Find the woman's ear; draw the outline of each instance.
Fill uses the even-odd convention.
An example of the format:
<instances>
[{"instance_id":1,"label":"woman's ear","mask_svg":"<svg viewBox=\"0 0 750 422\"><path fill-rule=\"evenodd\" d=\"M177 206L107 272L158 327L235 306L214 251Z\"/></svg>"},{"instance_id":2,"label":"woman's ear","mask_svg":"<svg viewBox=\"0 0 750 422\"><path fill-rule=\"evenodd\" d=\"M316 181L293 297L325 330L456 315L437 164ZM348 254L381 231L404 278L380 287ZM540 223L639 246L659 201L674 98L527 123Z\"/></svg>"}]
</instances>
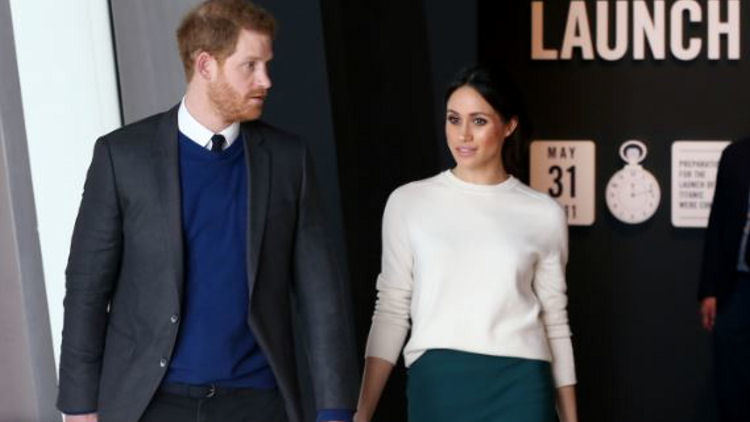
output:
<instances>
[{"instance_id":1,"label":"woman's ear","mask_svg":"<svg viewBox=\"0 0 750 422\"><path fill-rule=\"evenodd\" d=\"M505 137L506 138L512 135L517 128L519 121L518 117L516 116L515 116L508 120L508 121L506 126L504 135Z\"/></svg>"}]
</instances>

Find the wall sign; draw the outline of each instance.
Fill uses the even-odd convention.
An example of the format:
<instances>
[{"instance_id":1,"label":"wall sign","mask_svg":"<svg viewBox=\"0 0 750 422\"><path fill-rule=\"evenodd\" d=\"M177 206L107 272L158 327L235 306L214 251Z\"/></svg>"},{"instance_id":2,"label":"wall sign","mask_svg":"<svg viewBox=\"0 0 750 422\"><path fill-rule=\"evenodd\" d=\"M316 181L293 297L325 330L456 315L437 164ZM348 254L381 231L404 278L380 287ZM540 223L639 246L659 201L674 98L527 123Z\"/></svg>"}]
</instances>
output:
<instances>
[{"instance_id":1,"label":"wall sign","mask_svg":"<svg viewBox=\"0 0 750 422\"><path fill-rule=\"evenodd\" d=\"M565 208L569 225L583 226L592 225L595 220L595 142L588 140L536 140L530 144L530 186L539 191L547 193L554 198Z\"/></svg>"},{"instance_id":2,"label":"wall sign","mask_svg":"<svg viewBox=\"0 0 750 422\"><path fill-rule=\"evenodd\" d=\"M741 0L678 0L668 2L664 0L607 1L599 0L595 2L595 13L590 13L585 0L569 1L564 34L561 41L545 43L545 4L558 2L532 1L531 46L531 60L572 60L577 51L584 60L600 59L611 61L619 60L629 55L636 60L645 60L647 48L654 60L666 60L668 51L676 60L693 61L703 54L710 60L736 60L740 60L741 18ZM702 26L704 37L699 36L690 29L695 26ZM722 49L722 37L726 37L726 49ZM610 14L614 15L614 20L610 20Z\"/></svg>"},{"instance_id":3,"label":"wall sign","mask_svg":"<svg viewBox=\"0 0 750 422\"><path fill-rule=\"evenodd\" d=\"M646 221L654 214L658 207L661 196L659 184L653 174L643 168L640 164L647 155L647 147L643 142L636 140L631 140L623 143L619 149L620 157L628 164L612 176L607 185L606 192L606 203L612 215L622 222L630 224L638 224Z\"/></svg>"},{"instance_id":4,"label":"wall sign","mask_svg":"<svg viewBox=\"0 0 750 422\"><path fill-rule=\"evenodd\" d=\"M675 141L672 145L672 179L671 220L674 227L701 228L707 227L713 198L719 161L723 150L731 142L727 141Z\"/></svg>"}]
</instances>

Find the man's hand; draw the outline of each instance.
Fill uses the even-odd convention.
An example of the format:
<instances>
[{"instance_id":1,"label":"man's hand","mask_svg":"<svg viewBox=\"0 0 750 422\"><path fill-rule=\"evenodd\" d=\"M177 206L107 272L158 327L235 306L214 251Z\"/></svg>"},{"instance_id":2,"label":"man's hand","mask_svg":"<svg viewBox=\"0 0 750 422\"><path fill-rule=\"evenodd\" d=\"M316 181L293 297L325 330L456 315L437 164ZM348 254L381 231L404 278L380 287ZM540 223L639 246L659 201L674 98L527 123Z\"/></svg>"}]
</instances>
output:
<instances>
[{"instance_id":1,"label":"man's hand","mask_svg":"<svg viewBox=\"0 0 750 422\"><path fill-rule=\"evenodd\" d=\"M700 310L702 324L703 328L708 331L712 331L715 325L717 301L716 297L707 297L702 300Z\"/></svg>"},{"instance_id":2,"label":"man's hand","mask_svg":"<svg viewBox=\"0 0 750 422\"><path fill-rule=\"evenodd\" d=\"M65 415L64 422L97 422L98 418L97 413L89 413L91 414L75 415Z\"/></svg>"}]
</instances>

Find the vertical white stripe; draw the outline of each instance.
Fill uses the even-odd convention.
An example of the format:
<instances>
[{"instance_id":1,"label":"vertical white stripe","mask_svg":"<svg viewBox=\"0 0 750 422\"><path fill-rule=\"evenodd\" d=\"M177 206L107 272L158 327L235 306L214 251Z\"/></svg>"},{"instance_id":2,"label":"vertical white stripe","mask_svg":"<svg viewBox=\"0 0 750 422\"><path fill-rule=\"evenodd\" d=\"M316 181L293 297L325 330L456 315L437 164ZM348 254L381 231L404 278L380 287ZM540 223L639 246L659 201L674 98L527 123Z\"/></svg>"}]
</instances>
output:
<instances>
[{"instance_id":1,"label":"vertical white stripe","mask_svg":"<svg viewBox=\"0 0 750 422\"><path fill-rule=\"evenodd\" d=\"M80 200L85 175L96 138L120 125L115 66L111 35L108 2L85 0L64 1L52 0L10 0L35 200L56 362L59 362L59 350L62 326L64 287L64 274L73 226Z\"/></svg>"}]
</instances>

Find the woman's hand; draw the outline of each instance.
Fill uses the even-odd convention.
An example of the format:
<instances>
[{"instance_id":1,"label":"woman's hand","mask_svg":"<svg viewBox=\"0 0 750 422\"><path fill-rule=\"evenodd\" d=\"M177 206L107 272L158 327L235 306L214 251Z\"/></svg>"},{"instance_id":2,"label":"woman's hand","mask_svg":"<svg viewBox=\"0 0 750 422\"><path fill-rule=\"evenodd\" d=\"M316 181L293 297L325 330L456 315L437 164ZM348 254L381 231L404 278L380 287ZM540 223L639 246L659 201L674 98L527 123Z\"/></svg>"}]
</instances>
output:
<instances>
[{"instance_id":1,"label":"woman's hand","mask_svg":"<svg viewBox=\"0 0 750 422\"><path fill-rule=\"evenodd\" d=\"M356 412L354 416L353 422L369 422L373 415L394 365L384 359L372 357L366 358L362 383Z\"/></svg>"},{"instance_id":2,"label":"woman's hand","mask_svg":"<svg viewBox=\"0 0 750 422\"><path fill-rule=\"evenodd\" d=\"M578 422L577 413L575 387L573 384L557 388L557 405L560 422Z\"/></svg>"},{"instance_id":3,"label":"woman's hand","mask_svg":"<svg viewBox=\"0 0 750 422\"><path fill-rule=\"evenodd\" d=\"M356 413L355 413L353 418L353 422L369 422L371 421L367 418L362 413L358 412Z\"/></svg>"}]
</instances>

